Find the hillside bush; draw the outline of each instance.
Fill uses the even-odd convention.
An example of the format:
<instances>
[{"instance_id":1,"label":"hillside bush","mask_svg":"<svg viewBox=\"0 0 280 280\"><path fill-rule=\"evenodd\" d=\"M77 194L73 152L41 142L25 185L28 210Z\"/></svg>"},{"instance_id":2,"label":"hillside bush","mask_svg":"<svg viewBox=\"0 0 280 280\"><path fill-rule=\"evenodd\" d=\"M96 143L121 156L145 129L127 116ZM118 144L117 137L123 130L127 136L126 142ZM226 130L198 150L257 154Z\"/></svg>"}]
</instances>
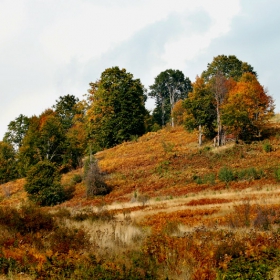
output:
<instances>
[{"instance_id":1,"label":"hillside bush","mask_svg":"<svg viewBox=\"0 0 280 280\"><path fill-rule=\"evenodd\" d=\"M236 172L236 176L238 179L239 180L247 180L247 181L260 179L261 178L265 176L263 170L257 170L253 167L245 169Z\"/></svg>"},{"instance_id":2,"label":"hillside bush","mask_svg":"<svg viewBox=\"0 0 280 280\"><path fill-rule=\"evenodd\" d=\"M218 177L220 181L224 182L228 183L227 184L235 179L234 174L231 168L229 168L225 166L226 167L223 167L219 170Z\"/></svg>"},{"instance_id":3,"label":"hillside bush","mask_svg":"<svg viewBox=\"0 0 280 280\"><path fill-rule=\"evenodd\" d=\"M51 250L54 252L63 253L67 253L70 251L68 250L73 250L78 251L84 249L90 245L89 235L84 229L80 228L80 229L65 227L59 227L55 232L54 231L50 237L50 242Z\"/></svg>"},{"instance_id":4,"label":"hillside bush","mask_svg":"<svg viewBox=\"0 0 280 280\"><path fill-rule=\"evenodd\" d=\"M39 205L44 206L50 206L58 204L66 200L66 195L64 190L60 183L60 176L54 164L49 161L41 161L32 167L31 167L27 174L25 188L27 192L30 199Z\"/></svg>"},{"instance_id":5,"label":"hillside bush","mask_svg":"<svg viewBox=\"0 0 280 280\"><path fill-rule=\"evenodd\" d=\"M31 204L27 204L18 209L8 207L0 207L0 225L8 228L8 230L14 232L18 232L22 234L34 233L42 230L46 231L50 231L54 228L55 224L51 214L44 212L40 209Z\"/></svg>"},{"instance_id":6,"label":"hillside bush","mask_svg":"<svg viewBox=\"0 0 280 280\"><path fill-rule=\"evenodd\" d=\"M111 190L109 186L105 183L103 174L100 171L97 160L93 159L94 160L88 160L85 165L84 172L84 178L86 186L86 196L88 197L92 197L98 195L104 195L108 194Z\"/></svg>"},{"instance_id":7,"label":"hillside bush","mask_svg":"<svg viewBox=\"0 0 280 280\"><path fill-rule=\"evenodd\" d=\"M264 142L263 146L263 150L268 153L269 152L273 151L272 150L272 145L267 141L265 142Z\"/></svg>"},{"instance_id":8,"label":"hillside bush","mask_svg":"<svg viewBox=\"0 0 280 280\"><path fill-rule=\"evenodd\" d=\"M74 174L71 180L71 181L73 184L77 184L82 182L82 176L79 174L75 174L75 176Z\"/></svg>"},{"instance_id":9,"label":"hillside bush","mask_svg":"<svg viewBox=\"0 0 280 280\"><path fill-rule=\"evenodd\" d=\"M274 172L275 177L276 181L280 182L280 167L278 167Z\"/></svg>"}]
</instances>

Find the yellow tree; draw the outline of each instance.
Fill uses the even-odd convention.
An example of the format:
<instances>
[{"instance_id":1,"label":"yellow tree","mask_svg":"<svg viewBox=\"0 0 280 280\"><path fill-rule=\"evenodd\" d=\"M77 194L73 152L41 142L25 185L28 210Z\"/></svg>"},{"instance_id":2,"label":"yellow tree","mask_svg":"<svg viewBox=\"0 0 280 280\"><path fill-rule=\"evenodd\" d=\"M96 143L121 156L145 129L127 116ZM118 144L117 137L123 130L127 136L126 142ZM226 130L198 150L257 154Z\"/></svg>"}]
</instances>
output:
<instances>
[{"instance_id":1,"label":"yellow tree","mask_svg":"<svg viewBox=\"0 0 280 280\"><path fill-rule=\"evenodd\" d=\"M274 102L271 96L269 96L267 92L252 73L244 73L238 82L230 90L226 101L222 107L222 115L223 123L243 139L249 139L253 137L259 137L267 121L273 113L274 109Z\"/></svg>"}]
</instances>

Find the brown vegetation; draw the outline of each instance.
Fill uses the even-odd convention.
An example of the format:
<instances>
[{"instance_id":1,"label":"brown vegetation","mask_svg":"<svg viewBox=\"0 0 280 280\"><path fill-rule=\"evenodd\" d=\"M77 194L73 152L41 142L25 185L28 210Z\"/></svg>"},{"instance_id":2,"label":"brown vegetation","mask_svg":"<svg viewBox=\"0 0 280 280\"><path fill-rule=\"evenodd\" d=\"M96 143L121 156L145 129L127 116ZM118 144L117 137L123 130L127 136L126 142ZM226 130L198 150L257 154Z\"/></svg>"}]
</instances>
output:
<instances>
[{"instance_id":1,"label":"brown vegetation","mask_svg":"<svg viewBox=\"0 0 280 280\"><path fill-rule=\"evenodd\" d=\"M61 184L65 186L75 186L74 197L60 205L50 208L40 208L26 204L26 194L23 189L24 179L1 185L0 222L0 271L2 275L9 275L15 279L100 279L149 279L219 279L242 279L237 276L242 269L248 280L255 275L249 273L257 272L264 277L259 279L279 279L280 235L280 207L279 198L280 192L277 171L279 169L280 141L277 125L271 124L272 128L266 140L247 144L229 144L220 148L212 148L210 141L199 148L196 134L186 132L182 127L170 128L147 134L133 142L128 142L96 154L103 179L112 191L104 197L87 198L85 182L78 180L78 175L82 177L82 169L63 175ZM267 151L266 146L268 140L272 150Z\"/></svg>"}]
</instances>

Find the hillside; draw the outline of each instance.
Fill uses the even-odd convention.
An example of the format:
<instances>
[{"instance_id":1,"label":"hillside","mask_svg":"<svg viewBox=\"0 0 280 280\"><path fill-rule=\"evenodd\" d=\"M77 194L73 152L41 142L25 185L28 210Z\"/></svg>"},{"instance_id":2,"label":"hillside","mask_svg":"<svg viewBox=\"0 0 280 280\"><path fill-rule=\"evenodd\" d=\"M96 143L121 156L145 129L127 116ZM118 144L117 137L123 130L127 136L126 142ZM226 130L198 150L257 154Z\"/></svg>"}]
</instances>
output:
<instances>
[{"instance_id":1,"label":"hillside","mask_svg":"<svg viewBox=\"0 0 280 280\"><path fill-rule=\"evenodd\" d=\"M97 262L105 272L119 271L119 278L103 278L108 279L167 279L223 279L243 279L232 275L240 270L246 271L263 264L259 270L260 275L270 275L271 279L278 279L280 264L276 259L280 254L279 216L280 212L280 190L278 180L280 176L280 131L278 132L278 119L274 118L268 139L248 144L242 143L229 143L222 147L214 148L211 142L205 142L202 147L197 146L197 134L187 132L182 127L164 129L157 132L152 132L130 142L126 142L113 148L100 152L95 155L106 182L112 189L111 193L105 196L90 199L86 199L84 182L77 183L74 198L53 208L45 208L44 211L51 213L68 228L74 227L85 230L90 238L88 248L96 254ZM24 178L1 186L1 206L18 206L26 200L26 195L23 189ZM82 168L64 175L62 182L67 187L75 174L83 174ZM41 265L45 264L47 252L42 245L39 249L32 243L41 257ZM139 278L128 277L122 269L123 265ZM63 260L69 262L70 255L75 253L71 250L63 253ZM13 250L1 239L0 244L6 248L2 253ZM41 275L34 267L34 275ZM23 248L17 245L18 252ZM50 256L56 251L51 249ZM48 279L59 279L52 276ZM122 258L117 258L120 253Z\"/></svg>"}]
</instances>

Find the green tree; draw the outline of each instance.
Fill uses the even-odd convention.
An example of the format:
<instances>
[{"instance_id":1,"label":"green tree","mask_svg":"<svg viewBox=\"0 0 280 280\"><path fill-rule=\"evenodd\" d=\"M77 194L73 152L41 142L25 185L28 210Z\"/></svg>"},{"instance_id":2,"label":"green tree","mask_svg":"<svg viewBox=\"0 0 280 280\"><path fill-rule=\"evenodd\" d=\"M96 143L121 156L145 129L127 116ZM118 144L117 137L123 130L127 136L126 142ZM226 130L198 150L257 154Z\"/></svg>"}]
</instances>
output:
<instances>
[{"instance_id":1,"label":"green tree","mask_svg":"<svg viewBox=\"0 0 280 280\"><path fill-rule=\"evenodd\" d=\"M27 173L25 188L26 192L28 193L29 199L42 206L50 206L55 205L62 202L66 200L66 195L64 190L60 183L61 178L58 171L54 164L47 160L38 162L35 166L34 164Z\"/></svg>"},{"instance_id":2,"label":"green tree","mask_svg":"<svg viewBox=\"0 0 280 280\"><path fill-rule=\"evenodd\" d=\"M21 147L23 139L26 134L28 130L29 124L29 118L21 114L15 119L16 120L10 122L8 126L8 130L5 134L3 140L5 142L12 144L17 151Z\"/></svg>"},{"instance_id":3,"label":"green tree","mask_svg":"<svg viewBox=\"0 0 280 280\"><path fill-rule=\"evenodd\" d=\"M202 76L205 80L205 81L209 81L210 80L218 74L222 75L227 79L232 78L235 80L239 80L241 77L243 73L249 72L256 76L257 76L257 74L254 70L252 66L246 62L243 62L240 60L234 55L228 55L230 56L223 55L219 55L215 57L214 57L212 62L207 64L207 70L203 71Z\"/></svg>"},{"instance_id":4,"label":"green tree","mask_svg":"<svg viewBox=\"0 0 280 280\"><path fill-rule=\"evenodd\" d=\"M15 151L13 147L10 143L5 143L7 142L0 141L0 184L2 184L14 179L18 177L17 167L16 164L17 164L16 159L16 155Z\"/></svg>"},{"instance_id":5,"label":"green tree","mask_svg":"<svg viewBox=\"0 0 280 280\"><path fill-rule=\"evenodd\" d=\"M68 95L64 96L60 96L53 107L55 111L56 115L59 119L65 132L65 138L63 156L63 161L65 168L75 168L80 165L83 156L86 148L86 140L85 121L86 103L83 101L79 101L79 99L72 95Z\"/></svg>"},{"instance_id":6,"label":"green tree","mask_svg":"<svg viewBox=\"0 0 280 280\"><path fill-rule=\"evenodd\" d=\"M64 129L67 130L73 125L73 120L75 115L79 113L79 108L77 105L79 101L79 99L72 95L67 94L69 95L61 96L60 95L59 100L56 100L56 104L53 107L57 115L61 120Z\"/></svg>"},{"instance_id":7,"label":"green tree","mask_svg":"<svg viewBox=\"0 0 280 280\"><path fill-rule=\"evenodd\" d=\"M171 123L174 127L174 121L172 117L172 112L175 104L178 100L187 98L189 92L192 91L192 87L191 82L188 77L185 77L181 70L175 70L169 69L160 73L155 79L154 84L150 86L150 91L148 95L156 99L156 104L159 109L156 110L161 112L162 125L166 124L165 123L166 116L171 117ZM168 109L168 103L170 107Z\"/></svg>"},{"instance_id":8,"label":"green tree","mask_svg":"<svg viewBox=\"0 0 280 280\"><path fill-rule=\"evenodd\" d=\"M214 106L212 93L210 87L205 82L203 78L197 76L196 80L193 84L193 91L190 93L188 98L184 100L183 105L185 107L187 115L185 122L185 125L188 130L198 129L199 133L198 140L200 146L202 143L202 135L205 134L210 137L213 136L214 128L214 123L216 119L216 111Z\"/></svg>"},{"instance_id":9,"label":"green tree","mask_svg":"<svg viewBox=\"0 0 280 280\"><path fill-rule=\"evenodd\" d=\"M145 131L145 117L147 113L144 104L145 101L144 88L139 79L133 79L133 75L129 73L124 69L120 69L116 67L105 69L101 76L100 80L94 83L90 83L89 95L90 105L87 114L87 124L88 134L95 151L110 147L131 139L132 136L137 135L142 135Z\"/></svg>"},{"instance_id":10,"label":"green tree","mask_svg":"<svg viewBox=\"0 0 280 280\"><path fill-rule=\"evenodd\" d=\"M33 116L30 120L29 128L23 140L22 145L19 151L19 158L21 174L25 175L27 170L33 165L34 165L40 161L48 160L61 166L61 165L65 164L64 159L64 155L66 151L66 136L61 122L54 111L49 109L42 113L39 117Z\"/></svg>"}]
</instances>

